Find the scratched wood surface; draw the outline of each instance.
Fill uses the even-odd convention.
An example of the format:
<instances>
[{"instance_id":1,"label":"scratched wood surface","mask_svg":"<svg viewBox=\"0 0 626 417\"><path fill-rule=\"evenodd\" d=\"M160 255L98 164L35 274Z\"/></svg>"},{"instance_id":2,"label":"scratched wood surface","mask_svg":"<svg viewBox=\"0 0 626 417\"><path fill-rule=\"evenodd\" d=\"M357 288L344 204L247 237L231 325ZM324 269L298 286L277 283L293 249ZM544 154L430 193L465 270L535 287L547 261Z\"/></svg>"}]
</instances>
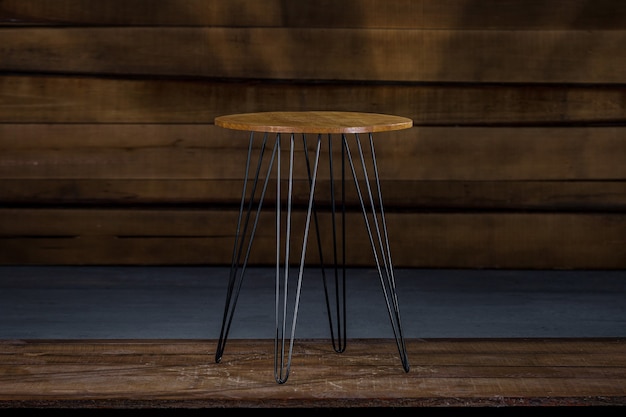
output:
<instances>
[{"instance_id":1,"label":"scratched wood surface","mask_svg":"<svg viewBox=\"0 0 626 417\"><path fill-rule=\"evenodd\" d=\"M349 340L347 350L342 354L334 353L329 340L296 340L291 372L286 384L276 384L273 373L273 340L229 340L221 363L214 363L215 340L5 340L0 342L0 408L41 407L87 408L228 407L325 407L512 406L593 406L626 405L626 339L413 339L406 341L411 368L407 374L402 369L395 343L388 339Z\"/></svg>"}]
</instances>

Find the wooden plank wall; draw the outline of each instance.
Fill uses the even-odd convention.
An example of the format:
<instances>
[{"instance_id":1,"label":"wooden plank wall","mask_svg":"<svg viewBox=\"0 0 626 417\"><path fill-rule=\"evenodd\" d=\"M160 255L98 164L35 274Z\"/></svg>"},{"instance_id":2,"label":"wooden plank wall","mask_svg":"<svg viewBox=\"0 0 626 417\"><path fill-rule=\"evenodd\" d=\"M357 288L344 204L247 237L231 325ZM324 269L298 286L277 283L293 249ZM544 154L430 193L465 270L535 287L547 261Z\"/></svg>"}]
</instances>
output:
<instances>
[{"instance_id":1,"label":"wooden plank wall","mask_svg":"<svg viewBox=\"0 0 626 417\"><path fill-rule=\"evenodd\" d=\"M626 268L626 1L617 0L319 0L315 2L270 0L112 0L97 2L86 0L0 0L0 265L61 265L229 264L247 144L247 134L214 127L214 117L228 113L282 110L339 110L390 113L412 118L415 126L410 130L382 134L375 139L395 266L404 267L449 268L610 269ZM356 265L372 262L358 212L349 212L349 263ZM273 226L270 212L261 227L252 263L273 263ZM297 183L297 204L303 203L306 190L302 175ZM328 178L321 178L320 189L328 188Z\"/></svg>"}]
</instances>

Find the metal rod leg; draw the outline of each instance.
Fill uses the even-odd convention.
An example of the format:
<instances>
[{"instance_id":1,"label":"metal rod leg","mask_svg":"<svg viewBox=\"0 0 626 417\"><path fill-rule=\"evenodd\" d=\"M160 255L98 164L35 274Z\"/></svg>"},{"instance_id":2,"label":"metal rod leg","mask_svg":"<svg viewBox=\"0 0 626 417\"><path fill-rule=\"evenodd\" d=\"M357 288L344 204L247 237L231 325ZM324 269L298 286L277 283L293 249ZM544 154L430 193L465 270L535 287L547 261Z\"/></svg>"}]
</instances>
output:
<instances>
[{"instance_id":1,"label":"metal rod leg","mask_svg":"<svg viewBox=\"0 0 626 417\"><path fill-rule=\"evenodd\" d=\"M316 153L311 182L308 206L300 259L297 284L291 322L291 330L289 341L288 352L286 345L286 336L287 318L289 311L288 306L289 290L288 286L290 263L289 256L291 228L291 208L293 184L293 157L294 137L292 133L290 140L290 165L288 185L285 252L284 259L284 275L281 281L279 268L280 258L277 254L276 295L276 325L275 348L275 360L274 364L276 381L280 384L286 383L290 373L295 333L305 261L308 237L314 200L314 195L319 159L321 139L318 137ZM280 210L277 206L277 243L280 238ZM280 167L279 170L278 181L280 181ZM276 250L280 249L279 243ZM281 302L281 292L282 294L282 305Z\"/></svg>"},{"instance_id":2,"label":"metal rod leg","mask_svg":"<svg viewBox=\"0 0 626 417\"><path fill-rule=\"evenodd\" d=\"M336 202L333 171L332 144L332 137L329 133L328 138L329 170L330 176L330 196L332 204L331 208L333 247L333 270L334 286L330 286L328 277L326 273L326 266L322 246L315 202L312 203L312 210L322 277L332 345L335 352L340 353L344 352L346 347L346 308L345 285L345 251L344 254L342 268L342 276L339 275L339 264L337 250L336 209ZM306 165L309 183L311 188L312 182L312 177L308 152L308 146L306 140L306 135L303 134L303 142ZM336 308L331 308L331 298L334 298L334 307ZM345 218L345 192L344 195L344 207L343 213ZM331 294L331 287L334 287L334 297ZM321 140L321 135L318 135L318 141Z\"/></svg>"},{"instance_id":3,"label":"metal rod leg","mask_svg":"<svg viewBox=\"0 0 626 417\"><path fill-rule=\"evenodd\" d=\"M267 134L264 135L251 190L249 198L247 194L247 185L249 178L249 170L251 162L252 150L255 135L251 132L243 187L231 264L226 299L218 344L215 356L217 364L221 361L234 313L247 265L263 202L266 192L270 173L274 162L276 151L276 144L274 147L262 190L252 228L249 237L248 232L250 218L253 210L256 191L260 176L261 168L267 141ZM247 247L243 262L240 260L247 240ZM245 209L245 221L243 218L247 199L247 209Z\"/></svg>"},{"instance_id":4,"label":"metal rod leg","mask_svg":"<svg viewBox=\"0 0 626 417\"><path fill-rule=\"evenodd\" d=\"M342 142L341 177L341 225L342 229L341 244L342 248L341 259L341 266L339 260L337 238L337 223L336 196L334 183L332 149L332 139L330 134L328 140L330 191L332 233L333 243L334 287L336 334L333 329L328 287L324 281L324 287L326 298L326 304L329 314L331 337L333 347L336 352L341 353L345 351L347 343L346 328L347 330L346 297L345 227L345 214L346 210L345 203L345 149Z\"/></svg>"},{"instance_id":5,"label":"metal rod leg","mask_svg":"<svg viewBox=\"0 0 626 417\"><path fill-rule=\"evenodd\" d=\"M345 136L343 138L362 210L380 281L401 361L406 373L410 368L403 335L392 263L381 192L372 134L369 135L370 145L375 181L376 195L380 212L377 215L376 203L372 191L359 135L355 133L355 138L359 153L364 182L368 195L370 212L369 216L360 188L356 171ZM370 217L374 225L376 240L374 239L370 222Z\"/></svg>"}]
</instances>

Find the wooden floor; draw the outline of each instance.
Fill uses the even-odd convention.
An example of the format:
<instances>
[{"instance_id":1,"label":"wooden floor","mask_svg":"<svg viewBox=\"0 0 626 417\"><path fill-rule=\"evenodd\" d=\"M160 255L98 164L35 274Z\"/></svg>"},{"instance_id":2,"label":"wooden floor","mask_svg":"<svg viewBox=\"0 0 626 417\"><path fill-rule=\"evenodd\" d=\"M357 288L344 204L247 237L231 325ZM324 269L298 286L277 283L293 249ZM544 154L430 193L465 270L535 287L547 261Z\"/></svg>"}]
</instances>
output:
<instances>
[{"instance_id":1,"label":"wooden floor","mask_svg":"<svg viewBox=\"0 0 626 417\"><path fill-rule=\"evenodd\" d=\"M412 369L405 374L393 339L349 340L346 352L337 355L327 340L296 340L290 377L284 385L274 381L274 340L229 340L221 364L214 363L216 340L0 340L0 408L231 408L250 407L259 408L430 407L577 406L626 406L626 339L586 339L411 339L406 342Z\"/></svg>"}]
</instances>

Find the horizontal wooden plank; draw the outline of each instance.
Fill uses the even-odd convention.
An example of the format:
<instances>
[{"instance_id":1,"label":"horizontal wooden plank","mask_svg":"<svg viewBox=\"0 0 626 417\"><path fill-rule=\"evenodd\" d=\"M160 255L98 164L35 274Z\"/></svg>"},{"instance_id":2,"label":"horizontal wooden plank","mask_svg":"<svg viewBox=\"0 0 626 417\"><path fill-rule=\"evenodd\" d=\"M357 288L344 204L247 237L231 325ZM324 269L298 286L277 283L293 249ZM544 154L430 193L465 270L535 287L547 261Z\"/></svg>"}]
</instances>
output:
<instances>
[{"instance_id":1,"label":"horizontal wooden plank","mask_svg":"<svg viewBox=\"0 0 626 417\"><path fill-rule=\"evenodd\" d=\"M108 78L1 75L0 80L0 123L191 123L195 124L212 123L216 116L233 113L282 110L291 111L315 109L388 113L411 118L415 125L461 125L598 124L622 124L626 122L626 86L599 87L562 85L479 85L367 84L264 82L226 82L199 80L114 79Z\"/></svg>"},{"instance_id":2,"label":"horizontal wooden plank","mask_svg":"<svg viewBox=\"0 0 626 417\"><path fill-rule=\"evenodd\" d=\"M214 340L39 340L3 341L0 345L0 407L121 408L206 408L211 407L298 408L389 407L398 413L403 407L540 406L601 406L626 404L626 378L624 341L620 339L410 339L405 343L413 367L407 374L400 368L394 341L385 339L354 339L348 341L348 349L342 354L333 353L330 340L295 340L291 374L286 384L277 384L273 379L274 340L230 340L221 363L216 364L209 353L218 343Z\"/></svg>"},{"instance_id":3,"label":"horizontal wooden plank","mask_svg":"<svg viewBox=\"0 0 626 417\"><path fill-rule=\"evenodd\" d=\"M45 0L3 0L0 10L0 25L129 25L172 26L308 27L417 28L447 29L452 28L477 29L550 29L606 30L626 28L626 7L622 2L611 0L595 0L591 6L587 0L472 0L439 0L435 2L428 0L319 0L315 2L287 2L279 0L248 1L244 0L212 0L209 5L205 0L160 0L156 8L153 3L142 0L109 0L105 2L95 2L87 0L58 0L53 3Z\"/></svg>"},{"instance_id":4,"label":"horizontal wooden plank","mask_svg":"<svg viewBox=\"0 0 626 417\"><path fill-rule=\"evenodd\" d=\"M622 213L540 213L464 212L442 213L405 212L386 214L387 223L394 264L399 267L553 269L621 269L626 267L626 216ZM236 211L120 209L116 210L94 209L0 209L0 264L64 265L81 264L226 264L230 263L236 223ZM348 253L347 262L351 265L375 265L362 216L358 213L348 213L346 220ZM263 212L250 259L253 264L273 264L275 257L275 229L273 212ZM320 228L324 250L333 247L328 214L319 213ZM302 241L303 212L296 212L293 221L293 242ZM310 263L320 262L316 248L313 244L306 254Z\"/></svg>"},{"instance_id":5,"label":"horizontal wooden plank","mask_svg":"<svg viewBox=\"0 0 626 417\"><path fill-rule=\"evenodd\" d=\"M81 179L117 180L121 179L170 180L228 180L243 179L250 135L246 132L234 131L209 125L135 125L0 124L0 179ZM626 133L625 127L598 127L544 128L418 127L396 132L382 132L374 135L375 150L379 172L382 180L411 181L435 180L440 181L581 180L626 180L626 142L622 139ZM295 143L296 155L295 179L307 179L302 140L299 134ZM318 179L329 179L327 137L324 138ZM340 171L340 136L333 135L333 156L336 178ZM308 153L313 160L317 135L307 135ZM354 158L358 158L358 150L353 135L349 135L348 143ZM370 158L368 136L360 135L365 157ZM263 140L263 134L256 134L255 155ZM268 154L277 138L273 134L270 138Z\"/></svg>"},{"instance_id":6,"label":"horizontal wooden plank","mask_svg":"<svg viewBox=\"0 0 626 417\"><path fill-rule=\"evenodd\" d=\"M226 78L290 80L323 80L421 82L618 83L626 83L626 57L622 52L626 47L626 30L600 31L507 31L487 30L481 31L377 29L255 28L63 28L6 28L2 30L0 71L47 73L60 74L190 76Z\"/></svg>"},{"instance_id":7,"label":"horizontal wooden plank","mask_svg":"<svg viewBox=\"0 0 626 417\"><path fill-rule=\"evenodd\" d=\"M626 181L488 181L438 180L434 181L380 180L386 211L407 210L516 210L608 212L626 210ZM117 206L192 207L239 207L243 180L177 180L165 179L143 180L36 179L30 180L0 180L0 200L5 206L42 207L59 205L80 207ZM308 201L308 185L300 181L294 183L293 203L302 208ZM320 180L316 186L316 202L323 206L330 204L330 181ZM354 187L349 186L346 191L347 200L352 207L358 200ZM269 184L267 194L271 196L275 195L275 185ZM335 183L335 189L339 190L340 183Z\"/></svg>"},{"instance_id":8,"label":"horizontal wooden plank","mask_svg":"<svg viewBox=\"0 0 626 417\"><path fill-rule=\"evenodd\" d=\"M439 375L443 377L452 375L450 368L463 363L472 367L472 376L477 377L513 377L533 370L534 367L545 366L546 377L565 378L574 374L580 357L573 352L561 359L559 367L552 365L558 360L557 353L539 352L518 352L507 360L503 357L489 358L489 351L478 353L472 358L461 358L465 354L458 352L448 353L442 352L434 356L432 352L425 353L431 365L442 367ZM60 366L64 366L67 371L76 367L75 358L68 354L59 341L59 345L50 344L45 357L36 354L37 350L31 346L32 356L18 357L11 363L12 355L7 362L3 361L3 365L32 366L52 373ZM587 366L597 366L587 377L593 379L600 377L617 380L621 379L626 371L626 360L614 350L622 344L616 344L613 350L611 346L598 355L588 355ZM206 356L194 349L189 353L179 351L175 349L163 350L159 363L163 365L177 366L184 360L195 362ZM390 348L393 342L389 341L386 345L372 346L371 355L360 360L365 365L380 368L391 361L392 352ZM327 357L328 349L323 346L316 348L299 347L297 351L298 355L317 356L316 364L321 372L331 372L330 368L336 361ZM101 364L117 361L114 352L98 351L87 347L80 353L86 358L97 358L96 353L103 355ZM146 351L134 355L138 361L146 361L152 359L159 349L146 347ZM258 346L241 346L246 355L259 356ZM110 343L110 349L116 348L123 350L122 342ZM414 371L419 374L426 373L423 368ZM233 343L246 343L244 338ZM131 369L130 365L119 369ZM346 368L354 366L350 363ZM244 354L243 350L237 353Z\"/></svg>"},{"instance_id":9,"label":"horizontal wooden plank","mask_svg":"<svg viewBox=\"0 0 626 417\"><path fill-rule=\"evenodd\" d=\"M586 355L586 363L592 366L607 366L613 358L616 367L614 371L619 372L619 367L625 366L624 338L584 338L446 338L408 339L412 351L433 359L440 359L437 363L441 365L457 365L463 363L470 363L474 365L484 365L489 362L501 366L511 365L510 359L519 360L526 356L537 356L535 364L552 365L560 358L567 361L572 360L568 365L577 362L576 355ZM24 364L43 364L47 363L46 357L62 360L65 353L73 352L65 361L78 354L85 358L92 357L115 361L119 355L136 357L162 355L161 360L165 362L175 361L178 356L191 357L204 355L207 344L217 344L217 340L205 339L180 340L176 339L159 340L145 339L87 339L79 341L63 339L19 340L0 340L0 351L7 363ZM388 349L393 340L373 338L369 339L351 338L348 342L357 345L365 344L373 357L362 357L364 361L377 362L376 355L395 356L395 351ZM268 344L268 348L259 349L258 343L265 345L270 340L254 339L231 339L232 343L237 345L236 351L242 355L253 355L261 351L270 351L274 348ZM320 344L308 339L300 339L298 350L307 356L329 351L326 339L318 339ZM467 349L471 349L476 356L466 357ZM331 357L321 357L316 360L325 361ZM490 354L497 351L498 354L490 358ZM47 354L41 355L43 348Z\"/></svg>"}]
</instances>

